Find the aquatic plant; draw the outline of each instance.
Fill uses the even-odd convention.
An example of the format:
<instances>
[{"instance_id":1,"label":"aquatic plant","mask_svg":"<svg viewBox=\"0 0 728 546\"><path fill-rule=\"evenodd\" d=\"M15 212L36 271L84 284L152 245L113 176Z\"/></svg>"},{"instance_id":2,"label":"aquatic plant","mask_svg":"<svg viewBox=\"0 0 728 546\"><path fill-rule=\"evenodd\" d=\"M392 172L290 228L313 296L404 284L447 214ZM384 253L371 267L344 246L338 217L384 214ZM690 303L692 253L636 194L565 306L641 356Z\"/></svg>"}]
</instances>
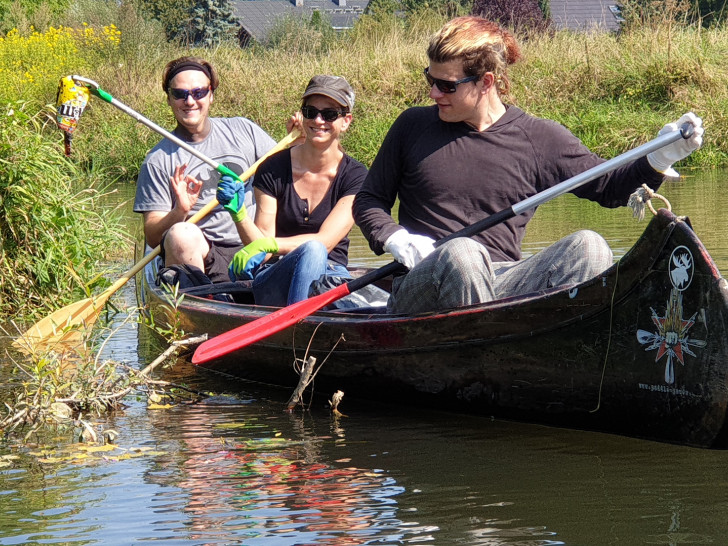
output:
<instances>
[{"instance_id":1,"label":"aquatic plant","mask_svg":"<svg viewBox=\"0 0 728 546\"><path fill-rule=\"evenodd\" d=\"M125 320L112 331L100 328L88 333L77 345L37 351L30 347L25 358L11 360L17 379L9 384L4 403L5 415L0 417L0 435L26 443L33 435L42 435L50 430L73 434L73 440L89 443L111 443L119 433L113 430L98 430L90 420L123 408L125 398L135 393L146 395L149 409L162 409L172 406L166 402L201 398L208 395L179 385L152 377L152 372L164 363L169 364L182 347L202 342L206 337L175 340L153 361L141 370L113 360L100 358L104 347L121 328L137 318L137 310L126 310ZM151 326L162 336L171 331Z\"/></svg>"}]
</instances>

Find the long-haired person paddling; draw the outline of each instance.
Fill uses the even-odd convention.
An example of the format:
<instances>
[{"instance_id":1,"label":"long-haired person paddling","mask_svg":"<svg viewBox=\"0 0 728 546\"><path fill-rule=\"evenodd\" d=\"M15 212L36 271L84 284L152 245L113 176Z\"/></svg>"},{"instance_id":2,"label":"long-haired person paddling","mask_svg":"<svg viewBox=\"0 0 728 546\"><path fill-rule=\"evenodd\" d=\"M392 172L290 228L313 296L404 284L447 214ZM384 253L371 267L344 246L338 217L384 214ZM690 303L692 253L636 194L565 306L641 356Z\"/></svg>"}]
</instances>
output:
<instances>
[{"instance_id":1,"label":"long-haired person paddling","mask_svg":"<svg viewBox=\"0 0 728 546\"><path fill-rule=\"evenodd\" d=\"M453 19L432 37L428 49L429 64L423 74L435 106L410 108L396 120L385 139L353 208L356 220L377 255L388 251L411 271L395 279L388 306L392 312L416 312L457 307L585 280L612 266L612 252L604 239L592 231L579 231L522 261L520 246L533 210L517 216L471 238L456 238L434 249L433 242L604 162L584 146L572 133L557 123L531 116L507 102L510 85L507 67L521 56L513 34L484 18L472 16ZM673 176L672 163L687 156L702 143L701 120L691 113L662 130L674 130L686 120L695 126L692 138L682 139L599 178L573 191L575 195L612 207L625 206L631 193L645 183L656 190L666 176ZM400 202L398 224L390 214L397 197Z\"/></svg>"},{"instance_id":2,"label":"long-haired person paddling","mask_svg":"<svg viewBox=\"0 0 728 546\"><path fill-rule=\"evenodd\" d=\"M253 291L257 305L285 306L307 298L311 283L326 274L348 277L348 234L353 224L352 203L368 171L365 166L344 153L339 141L351 124L355 95L347 81L341 76L317 75L311 79L303 94L300 121L306 140L300 145L273 155L259 167L253 183L257 207L254 221L248 217L240 217L231 209L232 216L245 247L235 255L230 265L231 276L240 279L253 279ZM243 191L242 185L224 176L219 185L217 198L229 211L236 195Z\"/></svg>"}]
</instances>

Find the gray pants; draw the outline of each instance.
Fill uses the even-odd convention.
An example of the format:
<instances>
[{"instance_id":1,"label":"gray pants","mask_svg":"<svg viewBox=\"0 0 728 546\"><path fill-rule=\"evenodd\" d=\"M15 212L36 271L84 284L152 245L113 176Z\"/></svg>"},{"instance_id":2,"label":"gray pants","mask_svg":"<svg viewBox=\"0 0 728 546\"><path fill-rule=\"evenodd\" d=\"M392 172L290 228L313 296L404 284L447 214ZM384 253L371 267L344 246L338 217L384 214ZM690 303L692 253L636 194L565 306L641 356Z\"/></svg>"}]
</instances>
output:
<instances>
[{"instance_id":1,"label":"gray pants","mask_svg":"<svg viewBox=\"0 0 728 546\"><path fill-rule=\"evenodd\" d=\"M392 293L388 302L388 311L394 313L414 313L459 307L527 293L567 284L579 283L595 276L609 268L613 262L613 255L606 241L594 231L583 230L567 236L539 252L523 260L512 262L492 262L488 250L482 245L469 238L458 238L441 245L407 274L394 280Z\"/></svg>"}]
</instances>

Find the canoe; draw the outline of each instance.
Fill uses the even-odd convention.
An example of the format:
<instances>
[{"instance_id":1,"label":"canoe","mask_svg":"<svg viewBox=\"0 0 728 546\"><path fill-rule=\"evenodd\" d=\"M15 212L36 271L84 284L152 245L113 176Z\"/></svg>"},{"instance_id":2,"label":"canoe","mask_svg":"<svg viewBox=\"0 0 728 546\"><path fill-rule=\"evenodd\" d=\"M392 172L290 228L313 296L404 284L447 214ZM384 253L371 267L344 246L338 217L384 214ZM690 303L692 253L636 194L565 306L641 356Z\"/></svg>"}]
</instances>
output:
<instances>
[{"instance_id":1,"label":"canoe","mask_svg":"<svg viewBox=\"0 0 728 546\"><path fill-rule=\"evenodd\" d=\"M329 396L339 389L349 397L376 399L536 423L598 431L698 447L721 448L728 444L728 284L687 220L661 208L632 248L606 272L586 282L448 311L409 315L389 315L380 307L341 311L320 311L292 327L224 357L204 364L207 369L234 377L294 389L299 379L292 366L294 360L314 355L322 365L315 379L315 392ZM276 308L254 305L247 283L224 283L213 288L233 295L236 304L212 300L206 287L190 289L178 309L184 332L214 336L266 315ZM140 297L156 316L171 313L154 281L153 267L147 267L140 285Z\"/></svg>"}]
</instances>

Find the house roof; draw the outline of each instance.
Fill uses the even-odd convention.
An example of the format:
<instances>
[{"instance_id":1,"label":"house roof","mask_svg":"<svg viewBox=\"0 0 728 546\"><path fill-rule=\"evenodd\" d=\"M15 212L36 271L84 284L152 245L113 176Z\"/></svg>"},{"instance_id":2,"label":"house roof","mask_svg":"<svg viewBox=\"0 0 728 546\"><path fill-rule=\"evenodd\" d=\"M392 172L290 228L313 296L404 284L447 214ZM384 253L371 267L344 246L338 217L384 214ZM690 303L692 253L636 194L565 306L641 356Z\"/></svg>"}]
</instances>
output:
<instances>
[{"instance_id":1,"label":"house roof","mask_svg":"<svg viewBox=\"0 0 728 546\"><path fill-rule=\"evenodd\" d=\"M326 0L303 0L303 6L295 6L291 0L237 0L232 3L234 11L244 30L258 42L265 42L270 31L279 19L289 16L303 16L310 17L313 11L319 11L326 15L331 22L333 28L337 30L352 28L354 23L367 7L369 0L343 0L343 5L339 5L340 1Z\"/></svg>"},{"instance_id":2,"label":"house roof","mask_svg":"<svg viewBox=\"0 0 728 546\"><path fill-rule=\"evenodd\" d=\"M622 20L619 4L613 0L550 0L550 13L552 22L558 29L581 30L579 31L590 30L618 31Z\"/></svg>"}]
</instances>

